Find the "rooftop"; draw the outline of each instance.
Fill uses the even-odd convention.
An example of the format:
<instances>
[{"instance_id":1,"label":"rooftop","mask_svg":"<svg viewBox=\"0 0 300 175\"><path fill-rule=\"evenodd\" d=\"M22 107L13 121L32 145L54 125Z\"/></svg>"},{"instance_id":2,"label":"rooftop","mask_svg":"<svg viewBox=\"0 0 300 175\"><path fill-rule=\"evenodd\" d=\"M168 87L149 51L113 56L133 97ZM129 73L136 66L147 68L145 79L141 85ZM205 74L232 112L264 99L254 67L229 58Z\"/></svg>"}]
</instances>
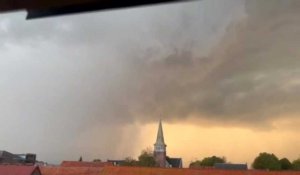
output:
<instances>
[{"instance_id":1,"label":"rooftop","mask_svg":"<svg viewBox=\"0 0 300 175\"><path fill-rule=\"evenodd\" d=\"M102 175L300 175L300 171L269 171L247 170L229 170L207 169L200 169L178 168L157 168L137 167L133 167L108 166L104 167L42 167L41 170L44 175Z\"/></svg>"},{"instance_id":2,"label":"rooftop","mask_svg":"<svg viewBox=\"0 0 300 175\"><path fill-rule=\"evenodd\" d=\"M109 166L113 166L113 163L111 162L92 162L76 161L63 161L61 164L62 167L100 167Z\"/></svg>"},{"instance_id":3,"label":"rooftop","mask_svg":"<svg viewBox=\"0 0 300 175\"><path fill-rule=\"evenodd\" d=\"M26 166L10 165L0 165L0 175L30 175L34 173L36 171L39 173L37 174L35 175L41 174L39 167L31 166Z\"/></svg>"}]
</instances>

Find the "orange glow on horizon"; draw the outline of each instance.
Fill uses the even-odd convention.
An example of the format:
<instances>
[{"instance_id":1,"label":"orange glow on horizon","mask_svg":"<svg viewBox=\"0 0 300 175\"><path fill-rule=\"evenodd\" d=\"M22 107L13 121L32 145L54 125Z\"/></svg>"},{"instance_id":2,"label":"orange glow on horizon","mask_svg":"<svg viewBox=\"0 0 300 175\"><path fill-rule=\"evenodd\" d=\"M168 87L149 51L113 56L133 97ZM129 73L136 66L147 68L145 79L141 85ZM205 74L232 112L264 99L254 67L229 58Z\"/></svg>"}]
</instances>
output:
<instances>
[{"instance_id":1,"label":"orange glow on horizon","mask_svg":"<svg viewBox=\"0 0 300 175\"><path fill-rule=\"evenodd\" d=\"M184 165L186 168L191 161L214 155L226 157L227 161L234 163L247 163L250 168L255 157L261 152L270 152L275 154L279 158L287 157L292 160L297 159L300 153L298 150L300 143L296 132L292 130L286 130L283 120L278 120L278 122L274 122L275 128L269 131L253 130L245 128L233 127L203 127L192 124L186 124L188 123L180 124L179 123L173 124L163 123L164 135L167 146L167 155L174 157L183 157ZM155 141L158 124L148 124L140 128L141 133L140 134L139 141L136 147L135 155L138 156L141 150L147 148L153 148L153 144Z\"/></svg>"}]
</instances>

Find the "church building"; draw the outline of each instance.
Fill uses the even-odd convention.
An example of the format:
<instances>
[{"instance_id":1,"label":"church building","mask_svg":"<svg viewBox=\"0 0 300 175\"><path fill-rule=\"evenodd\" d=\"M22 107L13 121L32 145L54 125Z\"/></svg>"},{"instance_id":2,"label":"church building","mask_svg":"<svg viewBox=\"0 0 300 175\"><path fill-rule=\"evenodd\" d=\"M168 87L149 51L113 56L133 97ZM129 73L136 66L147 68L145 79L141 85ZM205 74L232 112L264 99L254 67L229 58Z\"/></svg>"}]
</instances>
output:
<instances>
[{"instance_id":1,"label":"church building","mask_svg":"<svg viewBox=\"0 0 300 175\"><path fill-rule=\"evenodd\" d=\"M158 129L156 142L154 145L154 156L156 163L157 166L159 167L176 168L182 168L182 159L180 158L171 158L167 156L166 152L166 148L167 146L164 141L164 138L162 124L161 120L160 120Z\"/></svg>"}]
</instances>

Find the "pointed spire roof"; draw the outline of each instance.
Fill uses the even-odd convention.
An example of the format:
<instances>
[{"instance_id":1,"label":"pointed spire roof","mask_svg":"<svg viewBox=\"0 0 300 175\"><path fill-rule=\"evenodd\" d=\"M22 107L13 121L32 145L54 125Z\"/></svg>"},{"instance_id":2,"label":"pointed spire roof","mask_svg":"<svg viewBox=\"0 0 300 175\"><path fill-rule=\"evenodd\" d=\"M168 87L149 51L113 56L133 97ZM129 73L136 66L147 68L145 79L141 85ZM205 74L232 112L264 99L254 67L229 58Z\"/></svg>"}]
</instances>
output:
<instances>
[{"instance_id":1,"label":"pointed spire roof","mask_svg":"<svg viewBox=\"0 0 300 175\"><path fill-rule=\"evenodd\" d=\"M163 132L162 123L160 119L159 124L157 135L156 143L154 144L159 145L157 144L165 145Z\"/></svg>"}]
</instances>

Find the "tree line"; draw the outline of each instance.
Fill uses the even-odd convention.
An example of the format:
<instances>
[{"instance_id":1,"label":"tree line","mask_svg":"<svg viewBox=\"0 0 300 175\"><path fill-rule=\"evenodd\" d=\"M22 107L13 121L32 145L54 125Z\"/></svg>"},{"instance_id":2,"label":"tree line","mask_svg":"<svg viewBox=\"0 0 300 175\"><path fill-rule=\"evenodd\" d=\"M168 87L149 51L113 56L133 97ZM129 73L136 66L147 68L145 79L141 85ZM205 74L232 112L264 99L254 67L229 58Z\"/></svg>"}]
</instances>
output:
<instances>
[{"instance_id":1,"label":"tree line","mask_svg":"<svg viewBox=\"0 0 300 175\"><path fill-rule=\"evenodd\" d=\"M262 152L256 157L251 165L253 169L262 170L296 170L300 171L300 156L298 159L291 161L287 158L283 158L279 159L275 154L271 153ZM142 151L137 160L134 159L130 157L125 158L125 161L120 165L127 166L137 166L152 167L156 166L155 160L153 156L153 153L150 148ZM225 157L215 156L211 156L209 157L205 157L201 160L192 161L189 165L190 168L212 167L217 163L228 163Z\"/></svg>"},{"instance_id":2,"label":"tree line","mask_svg":"<svg viewBox=\"0 0 300 175\"><path fill-rule=\"evenodd\" d=\"M252 165L252 167L255 169L268 170L300 170L300 158L297 159L292 161L292 162L288 159L287 158L283 158L279 159L277 156L272 153L268 153L264 152L262 153L260 153L255 159Z\"/></svg>"},{"instance_id":3,"label":"tree line","mask_svg":"<svg viewBox=\"0 0 300 175\"><path fill-rule=\"evenodd\" d=\"M263 152L258 155L254 160L252 164L252 168L254 169L261 170L300 170L300 158L296 159L291 162L290 160L286 158L282 158L280 159L275 155L273 153L269 153ZM189 166L191 168L211 167L215 165L215 163L227 163L225 157L212 156L210 157L206 157L201 160L192 161Z\"/></svg>"},{"instance_id":4,"label":"tree line","mask_svg":"<svg viewBox=\"0 0 300 175\"><path fill-rule=\"evenodd\" d=\"M296 170L300 171L300 156L298 159L291 161L287 158L283 158L279 159L275 154L271 153L262 152L255 158L252 164L252 169L263 170ZM121 166L134 166L151 167L155 167L156 163L153 155L153 151L150 149L146 149L142 151L137 160L131 157L127 157L121 164ZM190 168L199 168L212 167L217 163L228 163L225 157L213 156L209 156L211 157L206 157L201 160L196 160L191 162L189 165ZM101 160L99 159L95 159L94 162L101 162ZM81 156L79 161L83 161L82 160Z\"/></svg>"}]
</instances>

